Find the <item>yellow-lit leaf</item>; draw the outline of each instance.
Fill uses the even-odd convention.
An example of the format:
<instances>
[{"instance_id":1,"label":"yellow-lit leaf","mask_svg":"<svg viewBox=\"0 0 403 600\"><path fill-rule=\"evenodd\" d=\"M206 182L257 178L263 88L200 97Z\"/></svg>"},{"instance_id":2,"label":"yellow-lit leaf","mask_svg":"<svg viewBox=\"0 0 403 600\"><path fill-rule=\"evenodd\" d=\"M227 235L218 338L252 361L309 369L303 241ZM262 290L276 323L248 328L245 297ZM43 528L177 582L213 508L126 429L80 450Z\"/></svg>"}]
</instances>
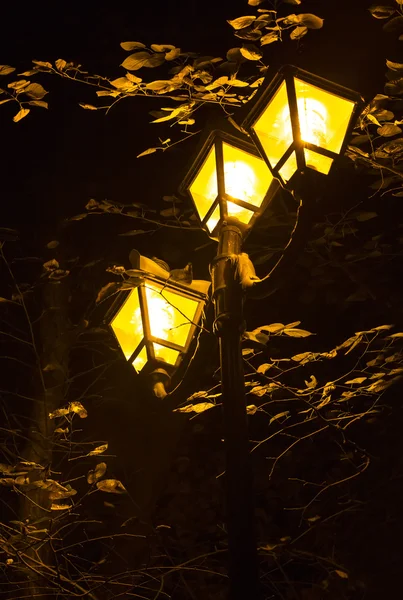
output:
<instances>
[{"instance_id":1,"label":"yellow-lit leaf","mask_svg":"<svg viewBox=\"0 0 403 600\"><path fill-rule=\"evenodd\" d=\"M99 455L105 452L108 448L108 444L107 443L97 447L88 453L88 456L92 456Z\"/></svg>"},{"instance_id":2,"label":"yellow-lit leaf","mask_svg":"<svg viewBox=\"0 0 403 600\"><path fill-rule=\"evenodd\" d=\"M256 16L242 16L244 17L239 17L233 20L228 20L227 22L236 30L238 30L247 27L253 23L256 19Z\"/></svg>"},{"instance_id":3,"label":"yellow-lit leaf","mask_svg":"<svg viewBox=\"0 0 403 600\"><path fill-rule=\"evenodd\" d=\"M79 107L80 105L83 109L92 110L98 110L96 106L84 103L79 103Z\"/></svg>"},{"instance_id":4,"label":"yellow-lit leaf","mask_svg":"<svg viewBox=\"0 0 403 600\"><path fill-rule=\"evenodd\" d=\"M290 34L290 39L295 40L301 39L303 37L307 34L308 30L309 29L305 26L297 26Z\"/></svg>"},{"instance_id":5,"label":"yellow-lit leaf","mask_svg":"<svg viewBox=\"0 0 403 600\"><path fill-rule=\"evenodd\" d=\"M124 50L129 51L136 49L142 49L146 47L145 44L144 44L140 42L134 42L128 41L130 42L121 42L120 45Z\"/></svg>"},{"instance_id":6,"label":"yellow-lit leaf","mask_svg":"<svg viewBox=\"0 0 403 600\"><path fill-rule=\"evenodd\" d=\"M127 491L123 484L119 480L113 479L106 479L96 483L97 488L102 491L109 493L119 494L123 494L127 492Z\"/></svg>"},{"instance_id":7,"label":"yellow-lit leaf","mask_svg":"<svg viewBox=\"0 0 403 600\"><path fill-rule=\"evenodd\" d=\"M13 118L14 123L15 122L18 122L29 114L30 110L31 109L26 108L22 108Z\"/></svg>"},{"instance_id":8,"label":"yellow-lit leaf","mask_svg":"<svg viewBox=\"0 0 403 600\"><path fill-rule=\"evenodd\" d=\"M284 417L287 417L290 413L290 411L285 411L280 413L279 413L272 417L269 422L269 425L273 422L278 420Z\"/></svg>"},{"instance_id":9,"label":"yellow-lit leaf","mask_svg":"<svg viewBox=\"0 0 403 600\"><path fill-rule=\"evenodd\" d=\"M90 470L87 475L87 481L90 485L94 483L102 477L105 473L107 469L107 467L106 463L102 462L97 464L94 470Z\"/></svg>"},{"instance_id":10,"label":"yellow-lit leaf","mask_svg":"<svg viewBox=\"0 0 403 600\"><path fill-rule=\"evenodd\" d=\"M82 404L78 401L74 401L70 403L69 407L71 411L72 412L78 414L80 418L85 418L89 415L88 414L86 410Z\"/></svg>"},{"instance_id":11,"label":"yellow-lit leaf","mask_svg":"<svg viewBox=\"0 0 403 600\"><path fill-rule=\"evenodd\" d=\"M348 579L348 577L349 577L347 573L341 570L336 569L335 572L340 578L344 579Z\"/></svg>"},{"instance_id":12,"label":"yellow-lit leaf","mask_svg":"<svg viewBox=\"0 0 403 600\"><path fill-rule=\"evenodd\" d=\"M366 377L360 377L350 380L346 381L345 384L360 384L368 378Z\"/></svg>"}]
</instances>

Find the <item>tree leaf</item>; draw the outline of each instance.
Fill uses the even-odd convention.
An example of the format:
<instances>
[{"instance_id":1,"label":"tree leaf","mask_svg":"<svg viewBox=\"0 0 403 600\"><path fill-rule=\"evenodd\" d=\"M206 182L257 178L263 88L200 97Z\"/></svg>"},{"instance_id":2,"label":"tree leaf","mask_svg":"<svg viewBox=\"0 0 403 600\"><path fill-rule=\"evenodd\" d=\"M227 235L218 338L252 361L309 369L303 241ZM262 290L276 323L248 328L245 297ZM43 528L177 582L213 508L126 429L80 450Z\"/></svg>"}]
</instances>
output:
<instances>
[{"instance_id":1,"label":"tree leaf","mask_svg":"<svg viewBox=\"0 0 403 600\"><path fill-rule=\"evenodd\" d=\"M90 470L87 475L87 481L90 485L94 483L102 477L103 477L107 469L107 467L106 463L102 462L97 464L94 470Z\"/></svg>"},{"instance_id":2,"label":"tree leaf","mask_svg":"<svg viewBox=\"0 0 403 600\"><path fill-rule=\"evenodd\" d=\"M303 337L307 337L311 335L313 335L313 333L305 330L294 328L291 329L285 329L284 328L283 333L291 337L299 337L297 338Z\"/></svg>"},{"instance_id":3,"label":"tree leaf","mask_svg":"<svg viewBox=\"0 0 403 600\"><path fill-rule=\"evenodd\" d=\"M48 93L43 87L43 86L37 83L31 83L24 89L24 93L34 100L40 100Z\"/></svg>"},{"instance_id":4,"label":"tree leaf","mask_svg":"<svg viewBox=\"0 0 403 600\"><path fill-rule=\"evenodd\" d=\"M29 114L30 110L31 109L26 108L22 108L13 118L14 123L15 122L18 122Z\"/></svg>"},{"instance_id":5,"label":"tree leaf","mask_svg":"<svg viewBox=\"0 0 403 600\"><path fill-rule=\"evenodd\" d=\"M348 579L348 577L349 577L347 573L341 570L337 569L335 569L335 573L341 578L344 579Z\"/></svg>"},{"instance_id":6,"label":"tree leaf","mask_svg":"<svg viewBox=\"0 0 403 600\"><path fill-rule=\"evenodd\" d=\"M387 123L377 129L378 134L384 137L391 137L398 134L402 133L402 129L399 127L391 123Z\"/></svg>"},{"instance_id":7,"label":"tree leaf","mask_svg":"<svg viewBox=\"0 0 403 600\"><path fill-rule=\"evenodd\" d=\"M386 66L390 69L396 71L403 71L403 63L399 63L388 60L386 60Z\"/></svg>"},{"instance_id":8,"label":"tree leaf","mask_svg":"<svg viewBox=\"0 0 403 600\"><path fill-rule=\"evenodd\" d=\"M118 290L120 286L117 282L109 282L109 283L102 287L101 289L98 293L96 300L95 299L96 304L97 304L104 300L113 294Z\"/></svg>"},{"instance_id":9,"label":"tree leaf","mask_svg":"<svg viewBox=\"0 0 403 600\"><path fill-rule=\"evenodd\" d=\"M297 26L290 34L290 39L295 40L301 39L301 38L307 34L308 30L309 29L305 26Z\"/></svg>"},{"instance_id":10,"label":"tree leaf","mask_svg":"<svg viewBox=\"0 0 403 600\"><path fill-rule=\"evenodd\" d=\"M90 104L84 103L79 103L79 106L83 108L83 109L92 110L97 110L99 109L95 106Z\"/></svg>"},{"instance_id":11,"label":"tree leaf","mask_svg":"<svg viewBox=\"0 0 403 600\"><path fill-rule=\"evenodd\" d=\"M345 385L352 384L360 384L368 378L366 377L359 377L351 380L345 381Z\"/></svg>"},{"instance_id":12,"label":"tree leaf","mask_svg":"<svg viewBox=\"0 0 403 600\"><path fill-rule=\"evenodd\" d=\"M261 51L253 44L244 44L240 50L242 56L248 60L256 61L261 59L263 55Z\"/></svg>"},{"instance_id":13,"label":"tree leaf","mask_svg":"<svg viewBox=\"0 0 403 600\"><path fill-rule=\"evenodd\" d=\"M281 418L289 416L290 412L291 411L283 411L285 412L281 412L272 417L269 422L269 425L275 421L281 419Z\"/></svg>"},{"instance_id":14,"label":"tree leaf","mask_svg":"<svg viewBox=\"0 0 403 600\"><path fill-rule=\"evenodd\" d=\"M396 11L397 10L390 6L374 5L368 9L374 18L379 19L386 19L388 18L396 12Z\"/></svg>"},{"instance_id":15,"label":"tree leaf","mask_svg":"<svg viewBox=\"0 0 403 600\"><path fill-rule=\"evenodd\" d=\"M389 21L383 25L383 30L387 33L398 33L400 34L403 30L403 17L401 16L396 16Z\"/></svg>"},{"instance_id":16,"label":"tree leaf","mask_svg":"<svg viewBox=\"0 0 403 600\"><path fill-rule=\"evenodd\" d=\"M230 83L228 79L228 76L222 76L217 79L208 85L204 88L208 91L210 91L217 88Z\"/></svg>"},{"instance_id":17,"label":"tree leaf","mask_svg":"<svg viewBox=\"0 0 403 600\"><path fill-rule=\"evenodd\" d=\"M264 2L264 0L248 0L248 4L251 6L257 6Z\"/></svg>"},{"instance_id":18,"label":"tree leaf","mask_svg":"<svg viewBox=\"0 0 403 600\"><path fill-rule=\"evenodd\" d=\"M51 510L68 510L72 508L72 505L53 503L52 503L50 507Z\"/></svg>"},{"instance_id":19,"label":"tree leaf","mask_svg":"<svg viewBox=\"0 0 403 600\"><path fill-rule=\"evenodd\" d=\"M258 409L256 405L248 405L246 408L246 413L249 414L254 415L257 411Z\"/></svg>"},{"instance_id":20,"label":"tree leaf","mask_svg":"<svg viewBox=\"0 0 403 600\"><path fill-rule=\"evenodd\" d=\"M137 158L151 154L156 152L159 149L154 147L155 148L149 148L146 150L137 155L136 158Z\"/></svg>"},{"instance_id":21,"label":"tree leaf","mask_svg":"<svg viewBox=\"0 0 403 600\"><path fill-rule=\"evenodd\" d=\"M142 49L146 47L145 44L144 44L140 42L134 42L128 41L130 42L121 42L120 45L124 50L129 51L136 49Z\"/></svg>"},{"instance_id":22,"label":"tree leaf","mask_svg":"<svg viewBox=\"0 0 403 600\"><path fill-rule=\"evenodd\" d=\"M48 109L48 104L46 101L38 100L32 100L28 102L29 105L36 106Z\"/></svg>"},{"instance_id":23,"label":"tree leaf","mask_svg":"<svg viewBox=\"0 0 403 600\"><path fill-rule=\"evenodd\" d=\"M95 456L104 453L108 448L108 443L106 443L95 448L91 451L89 452L87 456Z\"/></svg>"},{"instance_id":24,"label":"tree leaf","mask_svg":"<svg viewBox=\"0 0 403 600\"><path fill-rule=\"evenodd\" d=\"M51 63L49 62L44 61L32 60L33 63L41 67L48 68L46 69L51 69L53 68Z\"/></svg>"},{"instance_id":25,"label":"tree leaf","mask_svg":"<svg viewBox=\"0 0 403 600\"><path fill-rule=\"evenodd\" d=\"M64 70L67 65L67 62L63 59L57 59L55 62L55 67L56 65L57 70L62 71Z\"/></svg>"},{"instance_id":26,"label":"tree leaf","mask_svg":"<svg viewBox=\"0 0 403 600\"><path fill-rule=\"evenodd\" d=\"M86 410L82 404L78 401L74 401L69 404L69 408L72 413L78 414L80 418L85 418L89 415L88 414Z\"/></svg>"},{"instance_id":27,"label":"tree leaf","mask_svg":"<svg viewBox=\"0 0 403 600\"><path fill-rule=\"evenodd\" d=\"M9 74L10 74L16 70L15 68L8 65L0 65L0 75L4 75L5 76Z\"/></svg>"},{"instance_id":28,"label":"tree leaf","mask_svg":"<svg viewBox=\"0 0 403 600\"><path fill-rule=\"evenodd\" d=\"M235 30L239 30L247 27L250 25L256 20L256 16L243 16L237 18L233 20L227 20L227 21Z\"/></svg>"},{"instance_id":29,"label":"tree leaf","mask_svg":"<svg viewBox=\"0 0 403 600\"><path fill-rule=\"evenodd\" d=\"M125 68L129 71L134 71L138 70L143 67L151 68L156 67L162 64L165 60L165 56L162 54L151 54L146 51L142 52L137 52L128 56L123 62L121 66Z\"/></svg>"},{"instance_id":30,"label":"tree leaf","mask_svg":"<svg viewBox=\"0 0 403 600\"><path fill-rule=\"evenodd\" d=\"M8 99L4 99L0 101L0 105L8 102L12 101L12 98L6 98Z\"/></svg>"},{"instance_id":31,"label":"tree leaf","mask_svg":"<svg viewBox=\"0 0 403 600\"><path fill-rule=\"evenodd\" d=\"M278 41L279 37L279 35L277 31L273 31L264 35L260 38L260 42L261 46L267 45L272 43Z\"/></svg>"},{"instance_id":32,"label":"tree leaf","mask_svg":"<svg viewBox=\"0 0 403 600\"><path fill-rule=\"evenodd\" d=\"M248 83L237 79L233 79L229 80L228 84L235 87L248 87L249 85Z\"/></svg>"},{"instance_id":33,"label":"tree leaf","mask_svg":"<svg viewBox=\"0 0 403 600\"><path fill-rule=\"evenodd\" d=\"M96 487L101 491L109 493L120 494L128 493L123 484L119 480L113 479L106 479L96 483Z\"/></svg>"}]
</instances>

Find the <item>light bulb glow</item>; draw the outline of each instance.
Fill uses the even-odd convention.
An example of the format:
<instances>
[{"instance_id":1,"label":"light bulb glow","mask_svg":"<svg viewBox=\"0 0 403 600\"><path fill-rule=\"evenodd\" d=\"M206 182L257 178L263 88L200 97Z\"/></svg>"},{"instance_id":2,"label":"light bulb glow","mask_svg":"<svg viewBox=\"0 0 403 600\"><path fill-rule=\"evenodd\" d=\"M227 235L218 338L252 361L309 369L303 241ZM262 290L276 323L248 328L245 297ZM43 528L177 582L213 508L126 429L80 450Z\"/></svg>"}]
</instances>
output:
<instances>
[{"instance_id":1,"label":"light bulb glow","mask_svg":"<svg viewBox=\"0 0 403 600\"><path fill-rule=\"evenodd\" d=\"M301 138L303 141L314 144L318 146L325 147L327 142L328 133L327 128L327 123L328 117L326 107L320 102L312 98L303 97L298 99L297 103ZM283 110L282 119L284 132L287 132L287 144L292 143L292 134L290 124L290 115L288 106Z\"/></svg>"},{"instance_id":2,"label":"light bulb glow","mask_svg":"<svg viewBox=\"0 0 403 600\"><path fill-rule=\"evenodd\" d=\"M147 302L150 322L151 336L169 341L173 341L173 335L175 324L175 320L174 307L169 304L163 297L161 294L153 289L147 288ZM141 312L139 307L134 312L130 323L133 327L135 333L139 333L142 329Z\"/></svg>"},{"instance_id":3,"label":"light bulb glow","mask_svg":"<svg viewBox=\"0 0 403 600\"><path fill-rule=\"evenodd\" d=\"M256 179L254 171L249 165L242 161L235 161L231 162L226 162L224 166L225 187L226 193L235 198L251 203L255 195ZM240 210L242 208L237 206Z\"/></svg>"}]
</instances>

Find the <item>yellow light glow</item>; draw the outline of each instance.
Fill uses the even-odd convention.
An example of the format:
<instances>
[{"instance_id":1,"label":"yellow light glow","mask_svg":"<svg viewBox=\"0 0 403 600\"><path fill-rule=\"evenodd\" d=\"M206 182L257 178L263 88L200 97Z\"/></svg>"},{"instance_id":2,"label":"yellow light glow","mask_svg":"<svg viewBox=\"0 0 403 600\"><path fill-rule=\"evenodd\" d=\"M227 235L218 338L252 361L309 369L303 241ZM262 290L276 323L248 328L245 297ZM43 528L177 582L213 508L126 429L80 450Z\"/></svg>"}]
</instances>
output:
<instances>
[{"instance_id":1,"label":"yellow light glow","mask_svg":"<svg viewBox=\"0 0 403 600\"><path fill-rule=\"evenodd\" d=\"M303 141L309 142L338 154L342 146L355 104L354 102L341 97L308 83L296 78L295 85L301 132Z\"/></svg>"},{"instance_id":2,"label":"yellow light glow","mask_svg":"<svg viewBox=\"0 0 403 600\"><path fill-rule=\"evenodd\" d=\"M273 177L267 165L263 159L224 142L223 147L224 168L225 192L235 198L248 203L256 207L260 207L272 182Z\"/></svg>"},{"instance_id":3,"label":"yellow light glow","mask_svg":"<svg viewBox=\"0 0 403 600\"><path fill-rule=\"evenodd\" d=\"M164 288L158 284L155 283L146 285L146 292L147 308L149 317L150 331L152 336L161 340L175 344L184 349L189 341L194 325L193 325L198 305L198 301L184 296L171 290ZM171 364L175 364L178 356L179 352L158 343L154 343L154 349L157 358Z\"/></svg>"},{"instance_id":4,"label":"yellow light glow","mask_svg":"<svg viewBox=\"0 0 403 600\"><path fill-rule=\"evenodd\" d=\"M111 322L111 326L115 334L119 344L127 360L129 360L143 338L143 330L139 304L138 289L136 288L131 291L122 307ZM134 323L133 320L134 314L136 315Z\"/></svg>"},{"instance_id":5,"label":"yellow light glow","mask_svg":"<svg viewBox=\"0 0 403 600\"><path fill-rule=\"evenodd\" d=\"M290 140L292 140L292 133L286 85L284 81L271 100L266 108L257 120L253 127L259 139L265 153L272 167L275 167L290 146Z\"/></svg>"},{"instance_id":6,"label":"yellow light glow","mask_svg":"<svg viewBox=\"0 0 403 600\"><path fill-rule=\"evenodd\" d=\"M211 207L212 202L216 199L218 192L217 184L215 146L213 146L209 152L206 159L192 184L189 189L197 210L200 219L203 220ZM214 228L213 226L210 231Z\"/></svg>"},{"instance_id":7,"label":"yellow light glow","mask_svg":"<svg viewBox=\"0 0 403 600\"><path fill-rule=\"evenodd\" d=\"M294 78L301 137L302 141L313 144L337 154L341 149L355 105L356 103L296 78ZM283 82L253 126L271 166L275 167L293 141L291 122L287 91L285 82ZM333 160L307 149L305 153L306 161L308 166L323 173L328 173ZM293 153L279 172L287 180L291 178L297 167Z\"/></svg>"},{"instance_id":8,"label":"yellow light glow","mask_svg":"<svg viewBox=\"0 0 403 600\"><path fill-rule=\"evenodd\" d=\"M305 147L304 153L305 151L305 160L308 167L318 171L324 174L328 174L334 160L330 158L313 151Z\"/></svg>"},{"instance_id":9,"label":"yellow light glow","mask_svg":"<svg viewBox=\"0 0 403 600\"><path fill-rule=\"evenodd\" d=\"M313 98L305 97L297 101L301 138L303 141L324 147L326 145L327 137L327 112L324 105ZM287 118L290 119L288 107L283 113L284 122ZM292 136L291 135L288 141L290 145L292 141ZM289 131L290 127L285 129Z\"/></svg>"},{"instance_id":10,"label":"yellow light glow","mask_svg":"<svg viewBox=\"0 0 403 600\"><path fill-rule=\"evenodd\" d=\"M153 343L154 351L156 358L165 362L172 365L175 365L177 359L180 353L176 350L156 343Z\"/></svg>"},{"instance_id":11,"label":"yellow light glow","mask_svg":"<svg viewBox=\"0 0 403 600\"><path fill-rule=\"evenodd\" d=\"M224 176L225 192L229 195L259 208L265 197L273 178L267 165L261 158L228 143L223 141ZM215 148L213 146L189 189L196 206L200 219L203 220L217 197L218 191ZM234 203L228 206L230 216L238 218L241 222L248 223L253 216L253 212ZM211 233L220 219L220 211L218 205L207 222L207 227Z\"/></svg>"},{"instance_id":12,"label":"yellow light glow","mask_svg":"<svg viewBox=\"0 0 403 600\"><path fill-rule=\"evenodd\" d=\"M139 372L145 365L148 359L147 354L146 347L144 346L141 350L138 355L132 363L133 367Z\"/></svg>"}]
</instances>

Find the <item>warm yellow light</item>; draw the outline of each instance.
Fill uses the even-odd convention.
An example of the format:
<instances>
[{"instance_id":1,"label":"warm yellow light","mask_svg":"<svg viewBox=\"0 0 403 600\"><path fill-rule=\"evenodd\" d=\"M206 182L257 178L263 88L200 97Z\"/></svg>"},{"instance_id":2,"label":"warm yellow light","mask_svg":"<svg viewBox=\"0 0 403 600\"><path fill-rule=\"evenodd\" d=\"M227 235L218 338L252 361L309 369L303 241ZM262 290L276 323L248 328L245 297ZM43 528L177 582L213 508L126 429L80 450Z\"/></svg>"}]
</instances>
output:
<instances>
[{"instance_id":1,"label":"warm yellow light","mask_svg":"<svg viewBox=\"0 0 403 600\"><path fill-rule=\"evenodd\" d=\"M301 137L302 141L313 144L336 154L340 152L355 105L355 103L297 78L294 79ZM283 82L253 126L255 132L272 167L275 167L293 142L289 103L286 84ZM332 163L332 159L311 150L305 149L305 157L307 166L323 173L328 173ZM290 179L297 169L297 164L293 153L280 170L281 176L286 180Z\"/></svg>"},{"instance_id":2,"label":"warm yellow light","mask_svg":"<svg viewBox=\"0 0 403 600\"><path fill-rule=\"evenodd\" d=\"M211 207L212 202L216 199L218 192L217 184L215 148L213 146L209 152L206 159L192 184L190 186L189 190L195 204L200 219L203 220ZM214 228L213 226L210 231Z\"/></svg>"},{"instance_id":3,"label":"warm yellow light","mask_svg":"<svg viewBox=\"0 0 403 600\"><path fill-rule=\"evenodd\" d=\"M160 285L156 283L147 283L145 287L148 317L151 336L167 343L172 343L184 349L189 340L195 317L198 305L198 301L184 296ZM155 357L170 364L175 364L179 355L179 351L168 347L160 343L154 342ZM137 326L139 314L133 315L132 324Z\"/></svg>"},{"instance_id":4,"label":"warm yellow light","mask_svg":"<svg viewBox=\"0 0 403 600\"><path fill-rule=\"evenodd\" d=\"M327 112L325 106L320 102L312 98L301 98L297 101L299 121L301 137L302 140L316 145L324 147L326 143L327 135ZM289 119L289 111L287 110L283 120ZM289 143L293 140L290 138Z\"/></svg>"},{"instance_id":5,"label":"warm yellow light","mask_svg":"<svg viewBox=\"0 0 403 600\"><path fill-rule=\"evenodd\" d=\"M263 159L228 143L222 142L224 166L224 181L225 193L236 199L246 202L256 207L260 207L265 197L273 178L269 169ZM203 220L218 196L218 189L215 147L213 145L196 177L190 186L189 190L195 203L200 219ZM229 201L228 206L228 214L238 219L245 224L249 223L254 214L253 210L249 210ZM207 222L207 227L211 233L220 219L220 210L217 206Z\"/></svg>"},{"instance_id":6,"label":"warm yellow light","mask_svg":"<svg viewBox=\"0 0 403 600\"><path fill-rule=\"evenodd\" d=\"M127 360L129 360L143 338L143 330L139 304L138 289L133 289L123 305L112 321L111 326L116 336L120 346ZM136 315L134 321L134 315Z\"/></svg>"},{"instance_id":7,"label":"warm yellow light","mask_svg":"<svg viewBox=\"0 0 403 600\"><path fill-rule=\"evenodd\" d=\"M301 134L303 141L309 142L335 153L339 153L344 140L349 123L355 106L354 102L346 99L296 78L295 85L300 124Z\"/></svg>"}]
</instances>

